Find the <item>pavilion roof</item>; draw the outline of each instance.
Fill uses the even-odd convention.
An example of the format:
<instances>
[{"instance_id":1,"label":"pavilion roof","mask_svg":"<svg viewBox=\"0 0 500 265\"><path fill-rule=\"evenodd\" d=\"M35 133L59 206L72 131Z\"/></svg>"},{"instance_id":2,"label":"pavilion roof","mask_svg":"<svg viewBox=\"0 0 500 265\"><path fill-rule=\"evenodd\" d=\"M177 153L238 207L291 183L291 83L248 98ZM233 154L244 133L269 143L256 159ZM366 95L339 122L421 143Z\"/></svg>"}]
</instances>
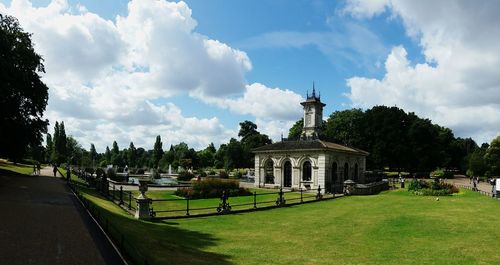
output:
<instances>
[{"instance_id":1,"label":"pavilion roof","mask_svg":"<svg viewBox=\"0 0 500 265\"><path fill-rule=\"evenodd\" d=\"M355 148L342 145L338 144L317 139L313 140L299 140L291 141L287 140L278 142L271 144L266 145L253 149L253 153L261 153L281 151L286 151L321 150L334 151L355 154L365 156L369 155L369 153L360 149Z\"/></svg>"}]
</instances>

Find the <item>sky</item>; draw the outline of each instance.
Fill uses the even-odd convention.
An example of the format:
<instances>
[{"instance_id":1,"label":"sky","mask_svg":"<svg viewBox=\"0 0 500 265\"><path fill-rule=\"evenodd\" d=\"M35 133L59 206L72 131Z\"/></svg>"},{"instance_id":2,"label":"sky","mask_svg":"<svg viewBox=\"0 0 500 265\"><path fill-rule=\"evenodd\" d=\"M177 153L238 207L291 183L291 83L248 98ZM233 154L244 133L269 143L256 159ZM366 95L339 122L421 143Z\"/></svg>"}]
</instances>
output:
<instances>
[{"instance_id":1,"label":"sky","mask_svg":"<svg viewBox=\"0 0 500 265\"><path fill-rule=\"evenodd\" d=\"M500 20L500 1L400 1L396 0L296 1L277 0L265 1L188 0L183 2L171 2L163 0L102 1L96 0L0 0L0 13L16 16L25 31L32 33L35 50L43 57L46 71L41 78L49 86L49 101L44 117L50 120L49 133L56 121L64 121L67 134L72 136L87 150L92 142L100 153L116 139L121 150L132 141L136 147L152 148L157 134L161 136L164 147L183 142L199 151L212 142L217 146L237 137L240 121L249 120L256 123L259 131L278 141L302 115L301 102L314 83L325 105L324 120L334 111L355 108L368 109L377 105L396 106L451 129L457 137L471 137L478 143L489 142L500 133Z\"/></svg>"}]
</instances>

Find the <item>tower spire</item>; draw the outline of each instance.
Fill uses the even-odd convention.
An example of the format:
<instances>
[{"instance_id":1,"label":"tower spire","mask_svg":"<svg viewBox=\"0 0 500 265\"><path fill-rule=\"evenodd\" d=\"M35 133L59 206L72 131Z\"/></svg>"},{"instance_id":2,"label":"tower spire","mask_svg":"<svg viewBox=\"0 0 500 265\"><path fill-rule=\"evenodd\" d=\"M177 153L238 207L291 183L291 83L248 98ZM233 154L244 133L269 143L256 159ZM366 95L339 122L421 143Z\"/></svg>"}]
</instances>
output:
<instances>
[{"instance_id":1,"label":"tower spire","mask_svg":"<svg viewBox=\"0 0 500 265\"><path fill-rule=\"evenodd\" d=\"M315 98L316 97L315 92L315 83L313 80L313 88L312 97Z\"/></svg>"}]
</instances>

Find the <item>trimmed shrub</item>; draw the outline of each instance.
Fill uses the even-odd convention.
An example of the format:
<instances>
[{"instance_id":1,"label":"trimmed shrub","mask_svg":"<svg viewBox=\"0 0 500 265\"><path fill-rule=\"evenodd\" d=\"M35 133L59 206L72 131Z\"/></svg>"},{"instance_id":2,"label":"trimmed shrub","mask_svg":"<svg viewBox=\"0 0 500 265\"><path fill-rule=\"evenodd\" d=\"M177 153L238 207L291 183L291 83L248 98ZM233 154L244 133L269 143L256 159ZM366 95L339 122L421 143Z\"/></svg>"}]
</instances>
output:
<instances>
[{"instance_id":1,"label":"trimmed shrub","mask_svg":"<svg viewBox=\"0 0 500 265\"><path fill-rule=\"evenodd\" d=\"M199 175L201 177L203 177L201 178L207 177L207 173L205 171L201 171Z\"/></svg>"},{"instance_id":2,"label":"trimmed shrub","mask_svg":"<svg viewBox=\"0 0 500 265\"><path fill-rule=\"evenodd\" d=\"M412 180L408 186L408 190L411 191L417 191L425 188L429 188L430 187L428 183L426 181L420 180Z\"/></svg>"},{"instance_id":3,"label":"trimmed shrub","mask_svg":"<svg viewBox=\"0 0 500 265\"><path fill-rule=\"evenodd\" d=\"M236 171L236 172L233 176L233 178L238 179L240 179L242 177L242 173L240 171Z\"/></svg>"},{"instance_id":4,"label":"trimmed shrub","mask_svg":"<svg viewBox=\"0 0 500 265\"><path fill-rule=\"evenodd\" d=\"M112 180L115 181L122 181L123 179L123 177L116 174L115 169L113 168L107 168L106 170L106 174L107 178Z\"/></svg>"},{"instance_id":5,"label":"trimmed shrub","mask_svg":"<svg viewBox=\"0 0 500 265\"><path fill-rule=\"evenodd\" d=\"M194 174L191 173L187 171L181 171L178 176L177 179L177 180L182 181L191 181L191 179L195 177Z\"/></svg>"},{"instance_id":6,"label":"trimmed shrub","mask_svg":"<svg viewBox=\"0 0 500 265\"><path fill-rule=\"evenodd\" d=\"M238 196L251 195L252 193L247 189L239 187L239 181L226 181L219 179L212 179L208 178L198 182L193 182L192 187L188 188L180 188L174 193L179 196L186 197L188 196L193 199L202 198L217 198L222 196L222 192L225 191L231 197Z\"/></svg>"},{"instance_id":7,"label":"trimmed shrub","mask_svg":"<svg viewBox=\"0 0 500 265\"><path fill-rule=\"evenodd\" d=\"M450 195L453 193L458 193L459 189L455 186L449 183L440 182L440 181L437 177L434 182L430 183L422 180L412 180L408 187L408 191L412 191L415 195L430 196L443 196Z\"/></svg>"},{"instance_id":8,"label":"trimmed shrub","mask_svg":"<svg viewBox=\"0 0 500 265\"><path fill-rule=\"evenodd\" d=\"M229 176L225 171L221 170L219 173L219 177L223 179L228 179L229 177Z\"/></svg>"},{"instance_id":9,"label":"trimmed shrub","mask_svg":"<svg viewBox=\"0 0 500 265\"><path fill-rule=\"evenodd\" d=\"M216 175L216 172L214 170L210 170L208 174L209 175Z\"/></svg>"}]
</instances>

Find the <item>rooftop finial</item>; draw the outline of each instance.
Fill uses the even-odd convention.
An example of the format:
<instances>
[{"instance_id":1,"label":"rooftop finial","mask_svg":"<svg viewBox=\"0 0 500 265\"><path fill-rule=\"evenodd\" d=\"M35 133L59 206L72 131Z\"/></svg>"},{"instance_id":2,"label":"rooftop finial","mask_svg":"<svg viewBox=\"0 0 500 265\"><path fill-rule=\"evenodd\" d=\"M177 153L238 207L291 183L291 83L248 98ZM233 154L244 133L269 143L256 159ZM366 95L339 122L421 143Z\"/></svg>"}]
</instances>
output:
<instances>
[{"instance_id":1,"label":"rooftop finial","mask_svg":"<svg viewBox=\"0 0 500 265\"><path fill-rule=\"evenodd\" d=\"M315 98L315 84L313 80L313 88L312 97Z\"/></svg>"}]
</instances>

